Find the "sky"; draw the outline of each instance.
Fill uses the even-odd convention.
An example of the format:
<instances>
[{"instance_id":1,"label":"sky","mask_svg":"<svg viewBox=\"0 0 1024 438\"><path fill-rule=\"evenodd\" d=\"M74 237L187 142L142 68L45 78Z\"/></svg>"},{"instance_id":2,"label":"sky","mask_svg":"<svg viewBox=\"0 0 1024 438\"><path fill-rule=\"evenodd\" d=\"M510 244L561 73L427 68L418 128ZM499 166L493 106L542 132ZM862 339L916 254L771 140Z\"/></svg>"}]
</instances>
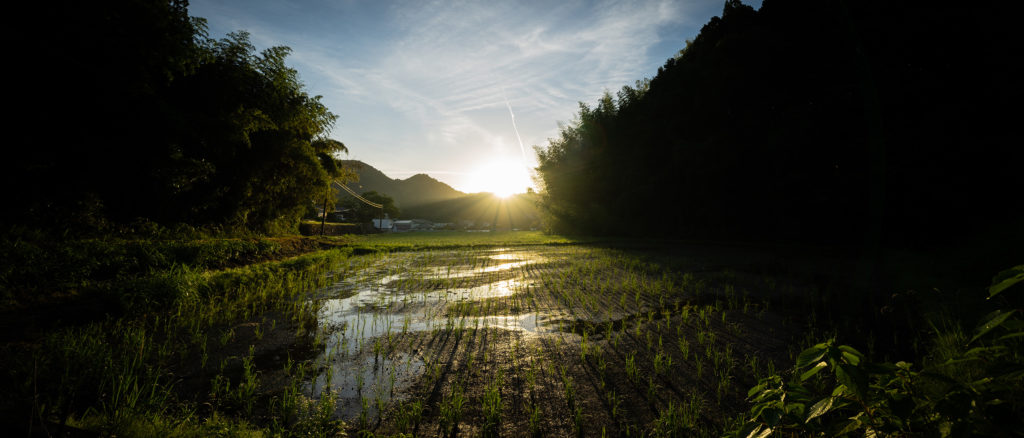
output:
<instances>
[{"instance_id":1,"label":"sky","mask_svg":"<svg viewBox=\"0 0 1024 438\"><path fill-rule=\"evenodd\" d=\"M658 67L684 47L713 15L720 15L725 0L536 1L191 0L189 6L190 15L207 19L210 36L218 39L233 31L246 30L258 49L286 45L293 50L286 63L297 70L308 94L317 95L338 119L329 137L342 141L350 151L346 159L361 160L393 178L405 178L423 172L466 193L486 191L522 191L536 186L530 175L537 164L533 146L544 146L559 134L559 124L571 123L581 102L593 105L605 90L612 92L655 75ZM757 9L761 1L745 1Z\"/></svg>"}]
</instances>

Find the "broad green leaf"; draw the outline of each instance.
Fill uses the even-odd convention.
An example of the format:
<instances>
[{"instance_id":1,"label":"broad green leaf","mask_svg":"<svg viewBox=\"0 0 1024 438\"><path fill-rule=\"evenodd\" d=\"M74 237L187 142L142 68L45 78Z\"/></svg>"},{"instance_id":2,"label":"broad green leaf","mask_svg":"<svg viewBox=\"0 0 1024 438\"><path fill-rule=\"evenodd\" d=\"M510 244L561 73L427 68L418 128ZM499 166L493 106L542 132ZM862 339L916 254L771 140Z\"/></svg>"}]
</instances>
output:
<instances>
[{"instance_id":1,"label":"broad green leaf","mask_svg":"<svg viewBox=\"0 0 1024 438\"><path fill-rule=\"evenodd\" d=\"M760 425L755 429L749 433L746 438L764 438L770 435L772 431L772 428L767 428L762 425Z\"/></svg>"},{"instance_id":2,"label":"broad green leaf","mask_svg":"<svg viewBox=\"0 0 1024 438\"><path fill-rule=\"evenodd\" d=\"M762 391L767 387L767 383L763 382L751 388L748 392L748 398L752 397L756 394Z\"/></svg>"},{"instance_id":3,"label":"broad green leaf","mask_svg":"<svg viewBox=\"0 0 1024 438\"><path fill-rule=\"evenodd\" d=\"M967 343L970 344L1000 325L1016 312L1016 310L998 310L991 313L986 317L985 322L978 326L975 330L975 336Z\"/></svg>"},{"instance_id":4,"label":"broad green leaf","mask_svg":"<svg viewBox=\"0 0 1024 438\"><path fill-rule=\"evenodd\" d=\"M854 417L851 417L849 422L835 435L839 436L844 435L854 431L858 429L863 425L859 418L862 413Z\"/></svg>"},{"instance_id":5,"label":"broad green leaf","mask_svg":"<svg viewBox=\"0 0 1024 438\"><path fill-rule=\"evenodd\" d=\"M785 408L785 413L791 415L799 417L803 417L806 405L802 403L788 403Z\"/></svg>"},{"instance_id":6,"label":"broad green leaf","mask_svg":"<svg viewBox=\"0 0 1024 438\"><path fill-rule=\"evenodd\" d=\"M805 381L816 374L823 369L829 365L824 361L820 361L814 367L807 371L801 374L800 381Z\"/></svg>"},{"instance_id":7,"label":"broad green leaf","mask_svg":"<svg viewBox=\"0 0 1024 438\"><path fill-rule=\"evenodd\" d=\"M1002 327L1010 331L1020 332L1024 330L1024 320L1016 319L1012 319L1003 322Z\"/></svg>"},{"instance_id":8,"label":"broad green leaf","mask_svg":"<svg viewBox=\"0 0 1024 438\"><path fill-rule=\"evenodd\" d=\"M844 385L840 384L835 387L832 393L832 397L834 397L842 395L846 392L848 388Z\"/></svg>"},{"instance_id":9,"label":"broad green leaf","mask_svg":"<svg viewBox=\"0 0 1024 438\"><path fill-rule=\"evenodd\" d=\"M807 423L816 418L828 412L831 408L834 401L834 397L827 397L812 405L810 409L809 409L805 423Z\"/></svg>"},{"instance_id":10,"label":"broad green leaf","mask_svg":"<svg viewBox=\"0 0 1024 438\"><path fill-rule=\"evenodd\" d=\"M767 424L773 427L779 424L784 416L784 412L780 409L772 407L774 408L764 410L762 417Z\"/></svg>"},{"instance_id":11,"label":"broad green leaf","mask_svg":"<svg viewBox=\"0 0 1024 438\"><path fill-rule=\"evenodd\" d=\"M865 357L864 354L852 347L847 345L841 345L837 347L842 351L849 354L857 356L859 359L863 359Z\"/></svg>"},{"instance_id":12,"label":"broad green leaf","mask_svg":"<svg viewBox=\"0 0 1024 438\"><path fill-rule=\"evenodd\" d=\"M938 424L939 437L944 438L952 436L952 423L949 421L943 421Z\"/></svg>"},{"instance_id":13,"label":"broad green leaf","mask_svg":"<svg viewBox=\"0 0 1024 438\"><path fill-rule=\"evenodd\" d=\"M847 387L858 397L862 400L866 400L867 381L866 377L861 370L854 366L847 364L839 364L834 369L837 380Z\"/></svg>"},{"instance_id":14,"label":"broad green leaf","mask_svg":"<svg viewBox=\"0 0 1024 438\"><path fill-rule=\"evenodd\" d=\"M1024 265L1018 265L1016 267L1003 271L996 275L993 279L994 284L989 287L989 298L991 298L1013 285L1024 280Z\"/></svg>"},{"instance_id":15,"label":"broad green leaf","mask_svg":"<svg viewBox=\"0 0 1024 438\"><path fill-rule=\"evenodd\" d=\"M988 377L986 375L986 377L976 380L970 383L974 387L976 387L986 385L992 382L994 378Z\"/></svg>"},{"instance_id":16,"label":"broad green leaf","mask_svg":"<svg viewBox=\"0 0 1024 438\"><path fill-rule=\"evenodd\" d=\"M828 344L822 343L809 348L800 353L797 359L796 368L801 369L809 365L820 361L827 351Z\"/></svg>"},{"instance_id":17,"label":"broad green leaf","mask_svg":"<svg viewBox=\"0 0 1024 438\"><path fill-rule=\"evenodd\" d=\"M750 411L751 415L751 418L759 418L761 414L764 410L769 408L776 407L777 402L771 402L767 403L760 403L753 406Z\"/></svg>"},{"instance_id":18,"label":"broad green leaf","mask_svg":"<svg viewBox=\"0 0 1024 438\"><path fill-rule=\"evenodd\" d=\"M979 357L985 360L992 360L1010 353L1010 349L1006 346L1002 345L995 345L988 347L976 347L971 349L964 353L965 356L972 357Z\"/></svg>"},{"instance_id":19,"label":"broad green leaf","mask_svg":"<svg viewBox=\"0 0 1024 438\"><path fill-rule=\"evenodd\" d=\"M1002 341L1020 337L1024 337L1024 332L1014 332L1016 333L1012 333L999 337L1001 338L997 338Z\"/></svg>"},{"instance_id":20,"label":"broad green leaf","mask_svg":"<svg viewBox=\"0 0 1024 438\"><path fill-rule=\"evenodd\" d=\"M780 389L766 389L760 393L757 397L752 400L755 402L763 402L768 400L779 399L779 396L786 394Z\"/></svg>"},{"instance_id":21,"label":"broad green leaf","mask_svg":"<svg viewBox=\"0 0 1024 438\"><path fill-rule=\"evenodd\" d=\"M843 351L842 356L846 361L848 363L855 366L859 365L861 361L861 357L851 353Z\"/></svg>"}]
</instances>

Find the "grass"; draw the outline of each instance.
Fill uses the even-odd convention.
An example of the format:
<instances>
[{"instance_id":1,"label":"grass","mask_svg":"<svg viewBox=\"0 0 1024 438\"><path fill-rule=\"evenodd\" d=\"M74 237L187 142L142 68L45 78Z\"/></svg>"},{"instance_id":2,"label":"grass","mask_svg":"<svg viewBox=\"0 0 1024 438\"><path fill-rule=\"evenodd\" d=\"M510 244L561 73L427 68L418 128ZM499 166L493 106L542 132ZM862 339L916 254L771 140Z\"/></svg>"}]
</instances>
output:
<instances>
[{"instance_id":1,"label":"grass","mask_svg":"<svg viewBox=\"0 0 1024 438\"><path fill-rule=\"evenodd\" d=\"M498 247L505 246L536 245L558 245L582 242L582 240L553 235L549 235L538 231L502 231L486 233L480 233L457 231L434 231L430 232L389 233L358 236L357 245L378 250L420 250L425 249Z\"/></svg>"},{"instance_id":2,"label":"grass","mask_svg":"<svg viewBox=\"0 0 1024 438\"><path fill-rule=\"evenodd\" d=\"M719 435L746 406L746 388L790 363L797 352L825 336L841 335L847 318L860 317L858 305L848 317L828 308L861 299L854 284L844 291L836 281L733 261L667 252L525 232L509 233L429 232L322 239L337 248L291 257L268 243L224 241L130 245L115 250L94 242L73 246L102 261L67 253L62 260L85 265L60 268L48 264L20 277L8 274L6 288L55 272L47 287L91 290L117 311L83 323L58 326L32 341L5 345L2 412L11 418L30 418L33 429L83 428L109 435L234 435L331 436L341 432L385 434L512 436L635 436ZM360 306L359 318L333 329L345 334L340 340L325 328L320 305L348 289L321 289L342 279L346 285L372 285L382 292ZM917 341L927 363L939 364L963 352L964 330L949 314L933 318L934 341ZM336 389L348 386L358 394L359 415L341 423L337 415L345 401ZM359 368L350 382L333 380L332 368L363 358L371 379ZM911 341L867 339L882 351ZM532 315L537 322L533 332L514 325ZM319 379L333 390L314 392L310 382ZM32 255L43 247L25 247L7 252ZM403 362L410 375L395 371ZM268 350L275 341L288 348Z\"/></svg>"},{"instance_id":3,"label":"grass","mask_svg":"<svg viewBox=\"0 0 1024 438\"><path fill-rule=\"evenodd\" d=\"M172 433L180 424L167 424L168 419L195 411L195 403L211 400L214 410L203 415L247 430L261 405L260 382L253 343L236 356L224 356L224 351L239 343L234 326L241 321L257 320L267 314L279 313L300 327L309 323L312 309L295 299L302 293L325 284L324 274L352 252L346 249L313 253L288 259L222 270L208 270L196 265L179 264L112 284L104 293L115 299L117 315L81 325L54 329L33 344L7 345L4 366L9 372L2 411L7 415L18 413L34 419L33 428L67 428L71 422L113 434L128 434L146 424ZM207 374L208 397L194 398L187 387L176 375L192 375L194 381ZM196 254L218 253L229 258L223 242L213 242L214 250L198 250ZM277 418L273 420L288 423L290 418ZM204 261L206 267L218 265Z\"/></svg>"}]
</instances>

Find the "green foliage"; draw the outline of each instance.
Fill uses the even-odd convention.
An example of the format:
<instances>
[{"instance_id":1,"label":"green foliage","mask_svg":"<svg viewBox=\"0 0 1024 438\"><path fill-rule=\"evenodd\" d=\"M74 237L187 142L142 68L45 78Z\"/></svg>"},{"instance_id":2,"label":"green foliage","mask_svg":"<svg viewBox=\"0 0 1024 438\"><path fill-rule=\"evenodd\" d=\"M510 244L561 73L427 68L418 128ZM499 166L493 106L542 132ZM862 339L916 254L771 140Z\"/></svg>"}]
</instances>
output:
<instances>
[{"instance_id":1,"label":"green foliage","mask_svg":"<svg viewBox=\"0 0 1024 438\"><path fill-rule=\"evenodd\" d=\"M146 298L138 297L154 304L165 302L156 291L165 290L168 283L185 271L219 269L260 261L275 257L282 252L282 245L278 241L266 239L141 240L88 239L62 242L42 240L1 240L0 251L0 291L5 306L24 306L56 295L105 290L122 290L129 294L145 293Z\"/></svg>"},{"instance_id":2,"label":"green foliage","mask_svg":"<svg viewBox=\"0 0 1024 438\"><path fill-rule=\"evenodd\" d=\"M338 202L338 207L349 211L348 216L351 216L351 220L357 223L367 223L374 219L379 219L382 212L380 208L373 207L360 201L352 196L344 195L344 198ZM378 193L373 190L360 195L369 201L384 205L383 213L392 219L399 217L401 211L395 206L394 199L385 194Z\"/></svg>"},{"instance_id":3,"label":"green foliage","mask_svg":"<svg viewBox=\"0 0 1024 438\"><path fill-rule=\"evenodd\" d=\"M1019 231L1023 210L1001 209L997 218L977 214L1018 198L1021 184L1012 163L1020 162L1021 150L1005 151L1016 135L995 97L1018 86L1008 75L999 79L978 76L981 71L1003 71L1010 23L992 24L993 17L1012 12L970 11L947 7L924 9L882 1L824 2L810 0L764 1L760 10L729 0L718 17L712 17L678 55L665 61L652 78L601 96L595 103L581 103L576 118L536 152L545 222L550 231L588 235L673 235L685 238L868 244L878 241L925 246L977 235L977 231L995 226ZM962 27L964 38L939 48L933 44L951 26ZM952 68L948 61L971 53L971 61ZM924 223L920 215L932 211L944 212ZM926 153L913 145L930 144ZM941 105L927 96L943 96ZM947 135L951 130L972 135Z\"/></svg>"},{"instance_id":4,"label":"green foliage","mask_svg":"<svg viewBox=\"0 0 1024 438\"><path fill-rule=\"evenodd\" d=\"M747 393L754 405L746 416L744 425L730 434L739 437L762 437L780 433L817 434L832 436L995 436L1024 433L1022 381L1024 377L1024 321L1018 315L1018 309L999 309L982 318L969 342L944 361L918 369L908 362L886 363L870 363L863 354L851 347L829 341L812 346L800 353L788 381L777 375L763 379ZM1001 274L994 279L989 297L995 297L1005 290L1014 277ZM973 372L963 372L966 365Z\"/></svg>"},{"instance_id":5,"label":"green foliage","mask_svg":"<svg viewBox=\"0 0 1024 438\"><path fill-rule=\"evenodd\" d=\"M205 223L220 223L267 232L281 231L294 227L310 200L331 196L330 181L343 175L342 167L333 155L348 151L343 144L325 137L336 118L320 102L320 97L310 97L304 92L295 70L286 66L284 61L290 50L285 47L271 47L257 55L247 33L238 31L219 41L204 39L200 46L206 54L195 73L175 83L176 104L182 108L183 129L174 133L172 153L162 165L174 172L165 172L167 180L157 182L167 203L161 211L164 220Z\"/></svg>"},{"instance_id":6,"label":"green foliage","mask_svg":"<svg viewBox=\"0 0 1024 438\"><path fill-rule=\"evenodd\" d=\"M35 90L47 90L43 99L35 98L31 105L52 105L56 101L89 107L69 110L63 130L73 135L39 136L50 123L52 110L23 111L24 147L10 158L15 171L6 174L3 186L8 207L0 217L0 223L37 226L60 233L108 233L110 227L143 219L162 224L184 224L269 233L293 232L309 200L331 197L330 180L350 177L336 159L347 147L327 137L337 116L304 90L296 71L285 64L288 47L271 47L258 53L244 30L218 40L208 37L204 20L189 18L185 0L116 1L93 5L76 2L59 2L27 16L48 16L50 32L17 45L30 53L27 64L41 72L28 71ZM70 68L76 71L74 82L53 75Z\"/></svg>"},{"instance_id":7,"label":"green foliage","mask_svg":"<svg viewBox=\"0 0 1024 438\"><path fill-rule=\"evenodd\" d=\"M1006 289L1021 281L1024 281L1024 265L1020 265L1001 272L994 277L992 284L989 288L989 298L994 297Z\"/></svg>"},{"instance_id":8,"label":"green foliage","mask_svg":"<svg viewBox=\"0 0 1024 438\"><path fill-rule=\"evenodd\" d=\"M58 328L45 333L39 343L13 350L0 361L8 376L3 383L18 382L16 387L3 386L5 397L0 404L0 411L31 413L31 418L56 423L79 417L82 425L109 435L130 436L133 430L154 430L153 434L208 436L207 425L191 424L193 413L174 387L181 379L174 374L192 366L200 351L206 352L207 339L215 339L219 332L222 344L229 342L233 331L220 329L271 312L284 312L302 325L308 318L302 313L312 311L302 305L301 294L323 286L328 280L324 275L352 253L347 248L313 253L284 260L216 271L178 265L121 282L107 292L124 307L120 318L101 318L78 327ZM211 392L214 406L247 419L257 419L265 399L259 396L261 384L253 347L241 359L237 377L214 376ZM287 407L282 405L280 420L308 436L334 436L344 425L333 418L334 399L299 404L294 391ZM216 410L206 418L228 432L251 430L245 421L219 422Z\"/></svg>"}]
</instances>

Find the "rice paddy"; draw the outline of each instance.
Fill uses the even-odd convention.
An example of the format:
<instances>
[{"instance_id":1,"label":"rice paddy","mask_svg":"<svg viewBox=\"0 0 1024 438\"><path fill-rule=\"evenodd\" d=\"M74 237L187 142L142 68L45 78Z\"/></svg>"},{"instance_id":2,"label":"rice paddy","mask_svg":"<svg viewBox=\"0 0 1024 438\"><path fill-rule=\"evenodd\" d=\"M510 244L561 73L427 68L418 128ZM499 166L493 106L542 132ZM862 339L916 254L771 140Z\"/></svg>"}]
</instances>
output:
<instances>
[{"instance_id":1,"label":"rice paddy","mask_svg":"<svg viewBox=\"0 0 1024 438\"><path fill-rule=\"evenodd\" d=\"M734 426L738 414L747 408L746 390L791 362L800 349L821 337L806 330L806 308L799 296L814 296L800 276L765 275L741 268L775 259L758 252L708 246L675 247L654 242L583 242L531 233L438 233L430 236L376 236L301 256L222 270L177 266L140 275L104 293L119 297L123 311L82 325L55 328L33 343L5 345L5 416L27 418L28 433L83 430L121 436L203 436L213 434L292 436L335 436L339 433L430 436L717 436Z\"/></svg>"},{"instance_id":2,"label":"rice paddy","mask_svg":"<svg viewBox=\"0 0 1024 438\"><path fill-rule=\"evenodd\" d=\"M314 361L315 376L305 388L311 396L337 399L335 415L356 430L423 435L508 436L541 435L564 436L714 434L741 408L748 387L773 368L776 361L788 361L787 336L766 320L767 309L730 285L647 262L617 250L592 246L562 245L533 245L477 249L471 248L373 254L350 258L332 275L339 280L315 292L310 302L317 309L318 333L323 350Z\"/></svg>"}]
</instances>

